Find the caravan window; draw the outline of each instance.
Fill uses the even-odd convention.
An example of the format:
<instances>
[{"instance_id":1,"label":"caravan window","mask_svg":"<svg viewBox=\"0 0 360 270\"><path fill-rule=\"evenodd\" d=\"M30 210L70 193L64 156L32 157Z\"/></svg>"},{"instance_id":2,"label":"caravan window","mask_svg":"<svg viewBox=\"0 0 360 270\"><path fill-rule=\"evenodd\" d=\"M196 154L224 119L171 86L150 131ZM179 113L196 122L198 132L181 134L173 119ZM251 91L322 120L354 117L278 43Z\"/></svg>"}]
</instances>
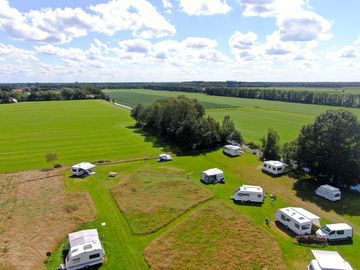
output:
<instances>
[{"instance_id":1,"label":"caravan window","mask_svg":"<svg viewBox=\"0 0 360 270\"><path fill-rule=\"evenodd\" d=\"M295 222L295 226L298 230L300 227L300 225L296 223Z\"/></svg>"},{"instance_id":2,"label":"caravan window","mask_svg":"<svg viewBox=\"0 0 360 270\"><path fill-rule=\"evenodd\" d=\"M344 230L340 230L338 231L337 232L338 235L343 235L344 234Z\"/></svg>"},{"instance_id":3,"label":"caravan window","mask_svg":"<svg viewBox=\"0 0 360 270\"><path fill-rule=\"evenodd\" d=\"M73 261L71 262L75 263L79 263L80 262L80 258L75 258L71 260Z\"/></svg>"},{"instance_id":4,"label":"caravan window","mask_svg":"<svg viewBox=\"0 0 360 270\"><path fill-rule=\"evenodd\" d=\"M306 230L310 228L310 224L306 224L308 225L304 225L300 228L303 230Z\"/></svg>"},{"instance_id":5,"label":"caravan window","mask_svg":"<svg viewBox=\"0 0 360 270\"><path fill-rule=\"evenodd\" d=\"M333 196L336 198L340 197L340 193L338 193Z\"/></svg>"},{"instance_id":6,"label":"caravan window","mask_svg":"<svg viewBox=\"0 0 360 270\"><path fill-rule=\"evenodd\" d=\"M259 194L258 197L259 198L261 198L263 196Z\"/></svg>"},{"instance_id":7,"label":"caravan window","mask_svg":"<svg viewBox=\"0 0 360 270\"><path fill-rule=\"evenodd\" d=\"M286 218L284 214L281 214L281 218L284 222L286 219Z\"/></svg>"},{"instance_id":8,"label":"caravan window","mask_svg":"<svg viewBox=\"0 0 360 270\"><path fill-rule=\"evenodd\" d=\"M89 259L94 259L100 257L100 253L96 253L96 254L89 255Z\"/></svg>"}]
</instances>

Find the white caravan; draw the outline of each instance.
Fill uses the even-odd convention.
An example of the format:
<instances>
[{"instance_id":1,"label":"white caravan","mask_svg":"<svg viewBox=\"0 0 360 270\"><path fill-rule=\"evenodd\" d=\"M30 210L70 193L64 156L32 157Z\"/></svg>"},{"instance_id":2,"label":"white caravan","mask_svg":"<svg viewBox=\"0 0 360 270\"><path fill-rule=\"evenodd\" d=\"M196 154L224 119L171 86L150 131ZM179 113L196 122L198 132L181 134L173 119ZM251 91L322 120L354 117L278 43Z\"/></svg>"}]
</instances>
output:
<instances>
[{"instance_id":1,"label":"white caravan","mask_svg":"<svg viewBox=\"0 0 360 270\"><path fill-rule=\"evenodd\" d=\"M315 250L311 250L315 258L310 263L307 268L309 270L353 270L353 269L350 264L341 257L338 252L334 251Z\"/></svg>"},{"instance_id":2,"label":"white caravan","mask_svg":"<svg viewBox=\"0 0 360 270\"><path fill-rule=\"evenodd\" d=\"M263 163L262 170L273 175L280 175L286 173L288 165L282 162L278 161L268 160L270 161L264 161Z\"/></svg>"},{"instance_id":3,"label":"white caravan","mask_svg":"<svg viewBox=\"0 0 360 270\"><path fill-rule=\"evenodd\" d=\"M240 146L230 145L225 145L223 151L226 154L230 156L240 156L243 152L241 147Z\"/></svg>"},{"instance_id":4,"label":"white caravan","mask_svg":"<svg viewBox=\"0 0 360 270\"><path fill-rule=\"evenodd\" d=\"M164 154L160 154L158 160L156 161L161 162L172 161L172 157L170 155Z\"/></svg>"},{"instance_id":5,"label":"white caravan","mask_svg":"<svg viewBox=\"0 0 360 270\"><path fill-rule=\"evenodd\" d=\"M212 168L214 169L209 169L205 171L202 172L201 179L204 182L208 184L225 183L224 175L223 171L220 170L216 168Z\"/></svg>"},{"instance_id":6,"label":"white caravan","mask_svg":"<svg viewBox=\"0 0 360 270\"><path fill-rule=\"evenodd\" d=\"M235 194L230 197L235 201L242 202L252 202L263 203L265 198L265 194L260 186L244 185L242 185L236 190Z\"/></svg>"},{"instance_id":7,"label":"white caravan","mask_svg":"<svg viewBox=\"0 0 360 270\"><path fill-rule=\"evenodd\" d=\"M78 164L72 166L72 170L71 170L73 175L76 176L82 176L91 175L95 173L91 171L97 166L93 164L88 162L82 162Z\"/></svg>"},{"instance_id":8,"label":"white caravan","mask_svg":"<svg viewBox=\"0 0 360 270\"><path fill-rule=\"evenodd\" d=\"M88 230L84 230L68 234L70 248L69 252L65 260L65 265L60 265L59 270L74 270L86 268L90 266L97 265L103 263L105 254L104 250L99 239L98 233L96 229L92 229Z\"/></svg>"},{"instance_id":9,"label":"white caravan","mask_svg":"<svg viewBox=\"0 0 360 270\"><path fill-rule=\"evenodd\" d=\"M322 185L316 189L315 193L319 196L323 197L331 201L337 201L341 199L341 193L340 189L337 188L329 185Z\"/></svg>"},{"instance_id":10,"label":"white caravan","mask_svg":"<svg viewBox=\"0 0 360 270\"><path fill-rule=\"evenodd\" d=\"M313 225L320 227L320 217L317 216L302 208L292 207L283 208L279 209L276 213L276 217L277 221L284 225L287 228L294 232L295 234L300 235L311 234L312 226Z\"/></svg>"},{"instance_id":11,"label":"white caravan","mask_svg":"<svg viewBox=\"0 0 360 270\"><path fill-rule=\"evenodd\" d=\"M329 241L347 240L351 240L353 236L353 231L352 227L345 223L339 223L335 224L327 224L316 231L316 235L324 237Z\"/></svg>"}]
</instances>

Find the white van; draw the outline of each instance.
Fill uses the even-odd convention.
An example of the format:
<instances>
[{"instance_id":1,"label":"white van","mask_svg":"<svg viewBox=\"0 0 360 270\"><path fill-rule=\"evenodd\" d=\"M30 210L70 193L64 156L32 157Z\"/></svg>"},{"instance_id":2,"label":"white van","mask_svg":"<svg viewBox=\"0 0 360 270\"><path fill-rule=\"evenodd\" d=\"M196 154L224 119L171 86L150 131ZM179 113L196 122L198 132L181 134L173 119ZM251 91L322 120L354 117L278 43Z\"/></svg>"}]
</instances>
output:
<instances>
[{"instance_id":1,"label":"white van","mask_svg":"<svg viewBox=\"0 0 360 270\"><path fill-rule=\"evenodd\" d=\"M338 188L328 185L321 185L321 186L317 188L315 192L317 195L327 199L331 201L337 201L341 199L341 192Z\"/></svg>"},{"instance_id":2,"label":"white van","mask_svg":"<svg viewBox=\"0 0 360 270\"><path fill-rule=\"evenodd\" d=\"M339 223L335 224L327 224L315 232L319 236L325 237L328 241L349 240L351 240L353 236L353 231L352 227L345 223Z\"/></svg>"},{"instance_id":3,"label":"white van","mask_svg":"<svg viewBox=\"0 0 360 270\"><path fill-rule=\"evenodd\" d=\"M74 176L80 176L78 177L89 175L91 175L95 173L91 171L95 168L96 168L96 165L93 164L88 162L82 162L78 164L72 166L71 171Z\"/></svg>"},{"instance_id":4,"label":"white van","mask_svg":"<svg viewBox=\"0 0 360 270\"><path fill-rule=\"evenodd\" d=\"M230 198L237 202L250 202L263 203L265 198L265 194L260 186L244 185L242 185L237 189L235 193L232 197Z\"/></svg>"},{"instance_id":5,"label":"white van","mask_svg":"<svg viewBox=\"0 0 360 270\"><path fill-rule=\"evenodd\" d=\"M241 147L240 146L230 145L225 145L223 149L223 152L228 155L231 156L240 156L243 152Z\"/></svg>"},{"instance_id":6,"label":"white van","mask_svg":"<svg viewBox=\"0 0 360 270\"><path fill-rule=\"evenodd\" d=\"M307 267L308 270L353 270L353 269L350 264L341 257L338 252L334 251L315 250L311 250L315 258L310 263Z\"/></svg>"},{"instance_id":7,"label":"white van","mask_svg":"<svg viewBox=\"0 0 360 270\"><path fill-rule=\"evenodd\" d=\"M224 175L223 171L220 170L216 168L212 168L214 169L209 169L207 170L202 172L201 179L204 183L211 184L221 183L225 183Z\"/></svg>"},{"instance_id":8,"label":"white van","mask_svg":"<svg viewBox=\"0 0 360 270\"><path fill-rule=\"evenodd\" d=\"M276 216L277 221L284 225L284 226L292 231L296 234L299 235L311 234L312 226L313 225L320 227L320 217L313 214L302 208L292 207L288 207L286 208L282 208L277 211L275 216Z\"/></svg>"},{"instance_id":9,"label":"white van","mask_svg":"<svg viewBox=\"0 0 360 270\"><path fill-rule=\"evenodd\" d=\"M263 162L262 171L269 173L273 175L281 175L287 172L287 169L288 165L284 163L279 161L269 160L270 161L265 161Z\"/></svg>"}]
</instances>

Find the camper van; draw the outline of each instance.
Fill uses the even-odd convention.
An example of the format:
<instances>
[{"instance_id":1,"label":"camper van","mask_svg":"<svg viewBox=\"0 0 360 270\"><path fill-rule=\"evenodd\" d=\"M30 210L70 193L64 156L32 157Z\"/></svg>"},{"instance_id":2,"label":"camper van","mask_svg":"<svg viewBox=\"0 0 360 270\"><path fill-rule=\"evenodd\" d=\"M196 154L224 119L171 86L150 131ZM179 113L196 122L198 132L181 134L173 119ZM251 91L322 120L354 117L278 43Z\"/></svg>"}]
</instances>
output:
<instances>
[{"instance_id":1,"label":"camper van","mask_svg":"<svg viewBox=\"0 0 360 270\"><path fill-rule=\"evenodd\" d=\"M287 172L287 169L288 165L284 163L283 162L270 160L271 161L265 161L263 162L262 171L269 173L273 175L281 175Z\"/></svg>"},{"instance_id":2,"label":"camper van","mask_svg":"<svg viewBox=\"0 0 360 270\"><path fill-rule=\"evenodd\" d=\"M96 229L92 229L88 230L84 230L68 234L70 248L69 252L65 260L65 264L59 266L58 270L74 270L86 268L90 266L101 264L103 263L105 254L104 250L99 239L98 233Z\"/></svg>"},{"instance_id":3,"label":"camper van","mask_svg":"<svg viewBox=\"0 0 360 270\"><path fill-rule=\"evenodd\" d=\"M283 208L279 209L276 213L276 217L277 221L284 225L287 228L294 232L295 234L300 235L311 234L312 230L312 224L320 228L320 217L313 214L302 208L292 207Z\"/></svg>"},{"instance_id":4,"label":"camper van","mask_svg":"<svg viewBox=\"0 0 360 270\"><path fill-rule=\"evenodd\" d=\"M331 201L337 201L341 199L341 192L338 188L328 185L321 185L321 186L317 188L315 192L317 195L327 199Z\"/></svg>"},{"instance_id":5,"label":"camper van","mask_svg":"<svg viewBox=\"0 0 360 270\"><path fill-rule=\"evenodd\" d=\"M93 164L88 162L81 162L81 163L74 165L73 165L71 170L73 175L76 176L80 177L82 176L91 175L95 173L91 171L97 166Z\"/></svg>"},{"instance_id":6,"label":"camper van","mask_svg":"<svg viewBox=\"0 0 360 270\"><path fill-rule=\"evenodd\" d=\"M353 235L353 231L352 227L345 223L339 223L337 224L327 224L316 231L316 235L323 237L324 237L329 241L350 240L352 239Z\"/></svg>"},{"instance_id":7,"label":"camper van","mask_svg":"<svg viewBox=\"0 0 360 270\"><path fill-rule=\"evenodd\" d=\"M202 172L201 179L201 181L208 184L225 183L224 175L223 171L220 170L216 168L214 168Z\"/></svg>"},{"instance_id":8,"label":"camper van","mask_svg":"<svg viewBox=\"0 0 360 270\"><path fill-rule=\"evenodd\" d=\"M309 270L353 270L353 269L349 263L342 258L338 252L334 251L315 250L311 250L315 258L310 263L307 268Z\"/></svg>"},{"instance_id":9,"label":"camper van","mask_svg":"<svg viewBox=\"0 0 360 270\"><path fill-rule=\"evenodd\" d=\"M242 148L240 146L230 145L225 145L223 151L226 155L233 156L231 157L239 156L243 153Z\"/></svg>"},{"instance_id":10,"label":"camper van","mask_svg":"<svg viewBox=\"0 0 360 270\"><path fill-rule=\"evenodd\" d=\"M244 185L242 185L237 189L235 193L232 197L230 198L237 202L250 202L263 203L265 198L265 194L260 186Z\"/></svg>"}]
</instances>

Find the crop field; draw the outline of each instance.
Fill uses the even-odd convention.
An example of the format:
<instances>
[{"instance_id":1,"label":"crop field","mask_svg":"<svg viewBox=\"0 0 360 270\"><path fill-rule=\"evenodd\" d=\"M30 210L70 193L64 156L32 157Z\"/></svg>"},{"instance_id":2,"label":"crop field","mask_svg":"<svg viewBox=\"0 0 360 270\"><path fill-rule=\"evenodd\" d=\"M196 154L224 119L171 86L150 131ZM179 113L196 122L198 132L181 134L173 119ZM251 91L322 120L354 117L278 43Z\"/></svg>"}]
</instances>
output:
<instances>
[{"instance_id":1,"label":"crop field","mask_svg":"<svg viewBox=\"0 0 360 270\"><path fill-rule=\"evenodd\" d=\"M273 178L261 172L261 163L255 155L248 153L236 158L229 158L219 150L196 155L174 156L173 162L163 163L156 162L155 155L167 150L166 145L152 137L133 128L134 122L129 115L129 111L102 101L74 101L70 102L45 102L0 106L0 111L8 117L0 119L3 138L0 152L1 160L1 171L12 171L47 167L43 156L49 151L57 151L60 157L58 162L66 165L85 160L89 161L103 159L115 162L99 165L95 170L96 174L86 178L80 179L70 177L69 167L64 168L65 172L55 178L33 181L36 192L29 193L29 184L11 194L0 198L0 212L16 204L16 217L26 217L27 228L42 228L39 220L52 221L51 226L59 226L59 231L54 238L39 237L35 243L14 242L10 249L2 247L1 253L19 250L23 246L31 247L36 244L43 248L36 255L36 262L40 263L47 259L43 250L52 249L53 254L47 264L42 266L49 270L54 270L62 261L61 250L66 244L68 231L83 228L97 228L106 253L106 260L99 270L150 269L199 269L199 261L204 262L209 254L213 254L215 260L221 264L208 264L206 269L219 269L219 265L249 265L251 269L276 269L303 270L312 258L311 249L336 250L351 263L354 269L360 269L360 259L356 251L360 249L360 197L352 192L343 192L341 202L335 204L316 197L313 192L316 185L305 178L297 181L289 176ZM273 222L276 209L287 206L302 207L321 217L321 223L346 222L353 226L355 233L353 242L341 245L315 246L298 245L291 235L283 228L272 223L270 227L265 224L265 218L270 218ZM267 193L277 192L277 201L272 205L268 197L262 206L234 204L229 198L240 184L261 185ZM302 105L254 100L250 107L259 106L263 110L275 111L282 115L307 115L313 118L319 106L312 106L300 113ZM200 181L201 171L215 167L222 169L225 173L226 184L221 185L203 185ZM63 206L53 196L58 193L68 196L83 196L93 202L83 201L82 208L75 209L70 198L62 197ZM246 100L221 98L220 104L240 102L242 107L228 110L239 110L246 108ZM60 222L67 214L85 218L79 220L68 217L64 221L76 221L70 226ZM0 239L11 239L12 234L3 228L0 232ZM6 173L0 176L0 185L10 186ZM26 230L16 229L18 239L26 239ZM25 141L25 137L32 143L17 145L16 140ZM77 148L78 138L89 143ZM216 104L215 97L206 97L207 101ZM212 113L228 109L219 108L207 111ZM109 172L118 172L117 177L108 177ZM3 125L12 126L19 130L4 129ZM6 218L7 222L17 222L17 219ZM54 204L58 205L55 211L49 211ZM285 105L277 110L275 103ZM5 157L12 162L3 164ZM27 128L20 126L21 118ZM199 260L193 259L195 251ZM96 218L90 210L96 210ZM133 160L144 156L144 160ZM29 268L38 270L41 266ZM176 253L183 254L180 259ZM10 141L10 133L14 141Z\"/></svg>"},{"instance_id":2,"label":"crop field","mask_svg":"<svg viewBox=\"0 0 360 270\"><path fill-rule=\"evenodd\" d=\"M206 113L221 121L225 115L230 115L234 121L236 126L242 133L247 142L252 142L259 143L261 138L267 133L268 128L273 128L279 133L282 144L296 138L302 126L313 121L315 117L326 110L343 109L343 108L318 105L291 103L253 99L248 99L229 97L210 96L199 93L193 93L130 89L127 90L107 90L106 93L112 98L120 102L132 105L140 104L149 105L148 99L151 95L151 101L171 96L185 95L191 98L195 98L201 102L212 103L211 107L206 109ZM360 109L347 109L354 113L360 118Z\"/></svg>"},{"instance_id":3,"label":"crop field","mask_svg":"<svg viewBox=\"0 0 360 270\"><path fill-rule=\"evenodd\" d=\"M85 160L90 161L120 159L127 159L152 155L160 150L152 145L157 143L150 138L146 138L138 134L136 130L130 127L135 123L129 118L128 110L120 108L104 101L94 100L88 101L28 102L16 104L8 104L0 106L0 172L9 172L30 169L52 167L45 160L45 155L50 152L56 152L59 158L56 162L64 165ZM135 148L138 143L143 147ZM144 140L149 141L143 144Z\"/></svg>"}]
</instances>

